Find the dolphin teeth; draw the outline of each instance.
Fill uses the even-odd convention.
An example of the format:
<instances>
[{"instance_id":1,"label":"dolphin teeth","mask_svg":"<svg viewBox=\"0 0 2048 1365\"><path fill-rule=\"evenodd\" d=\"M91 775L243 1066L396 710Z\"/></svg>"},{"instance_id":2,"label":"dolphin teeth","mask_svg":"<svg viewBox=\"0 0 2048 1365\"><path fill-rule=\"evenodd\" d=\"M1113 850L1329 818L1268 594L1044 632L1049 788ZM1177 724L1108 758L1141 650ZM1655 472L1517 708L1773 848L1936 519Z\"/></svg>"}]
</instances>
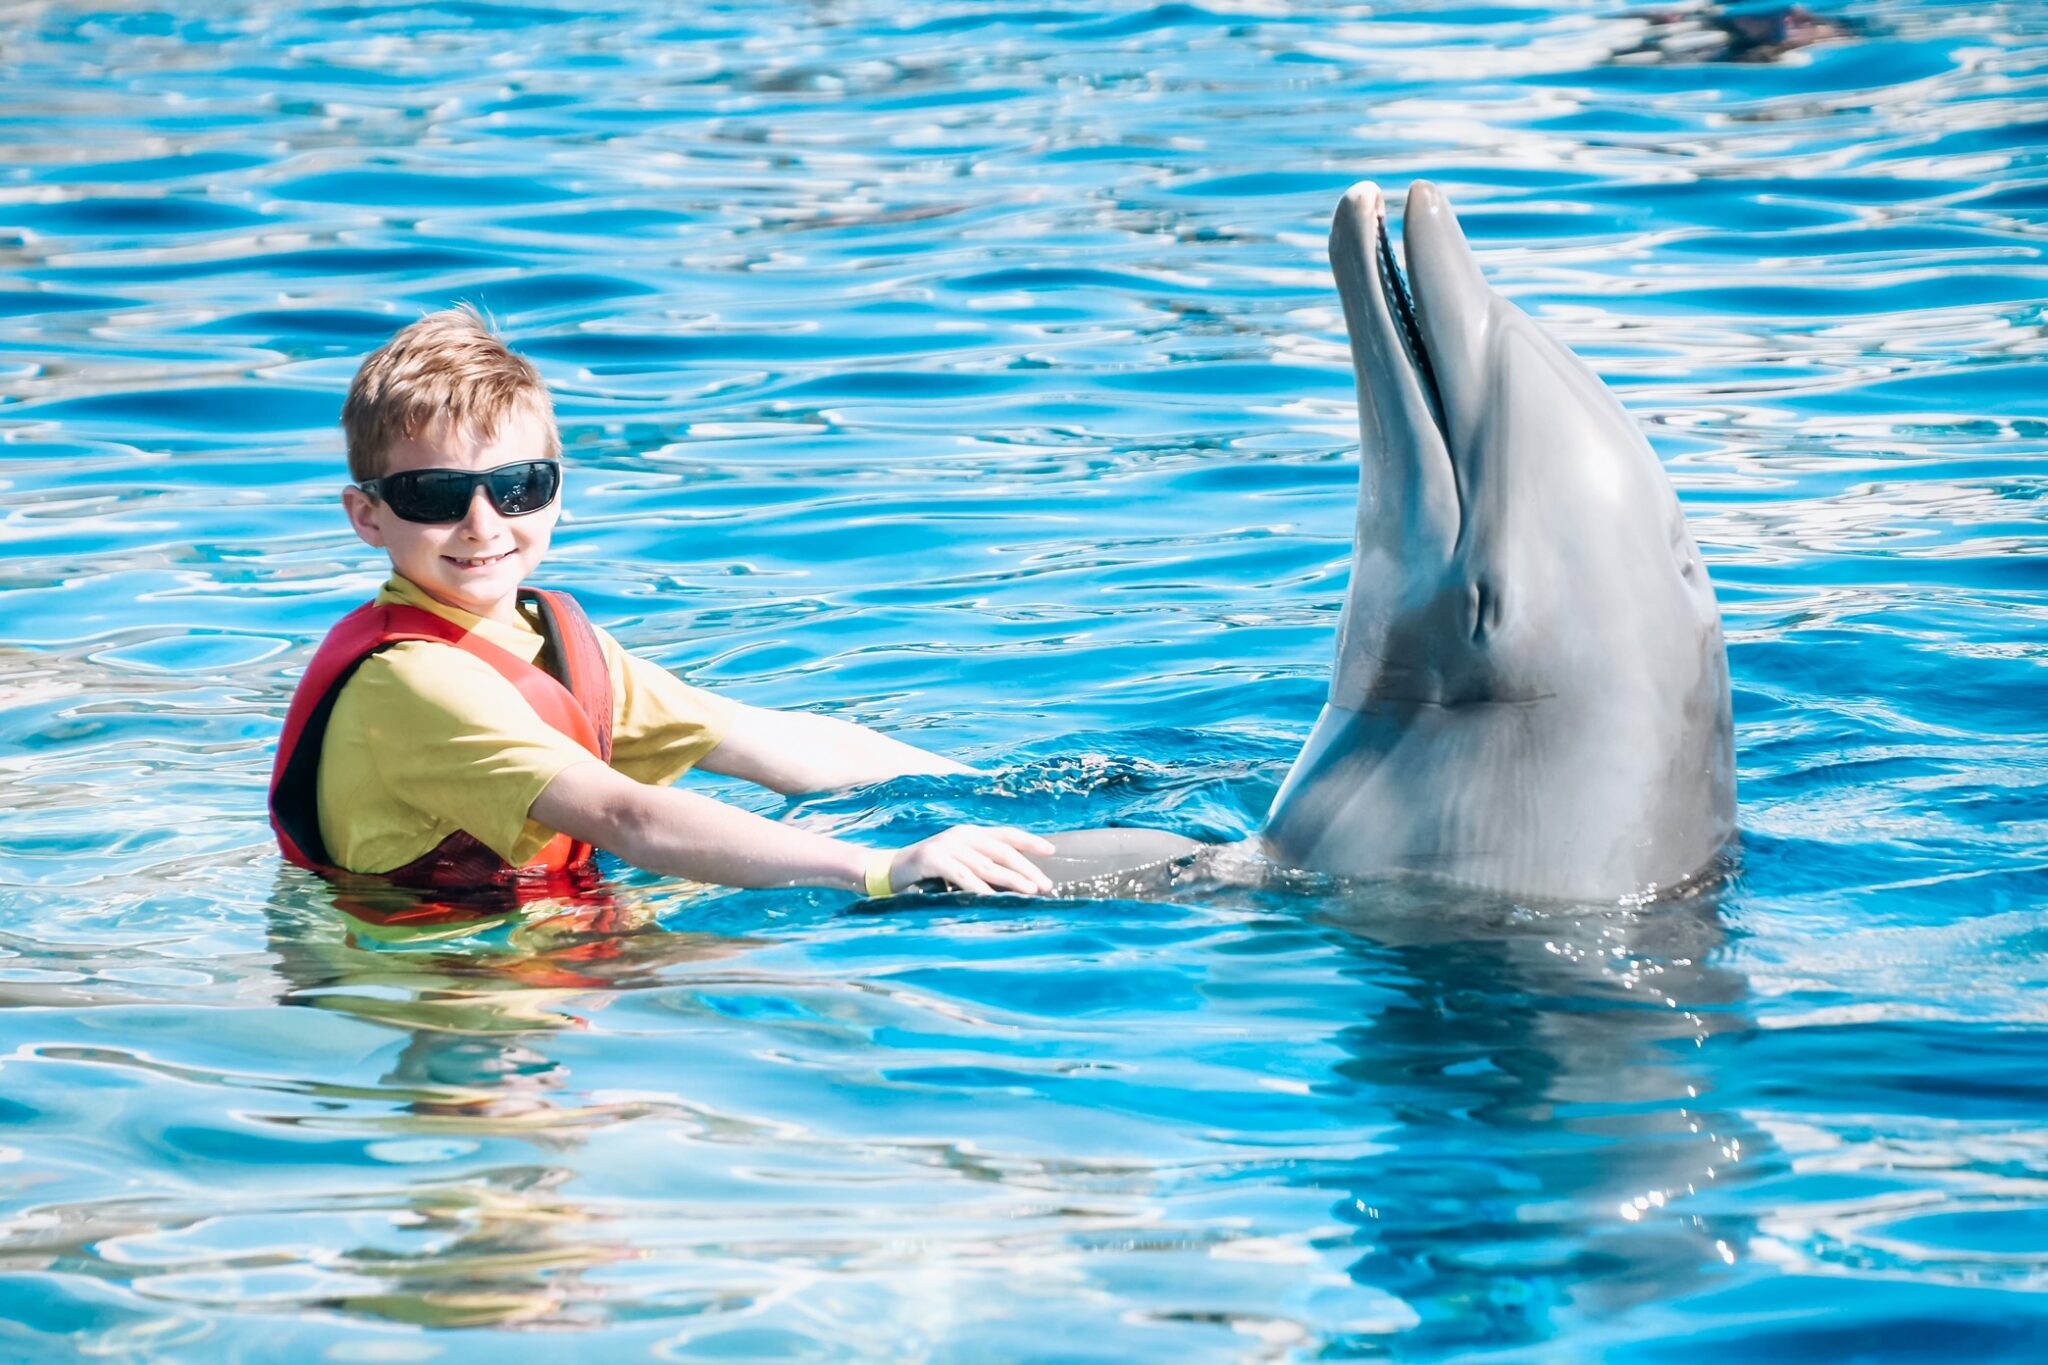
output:
<instances>
[{"instance_id":1,"label":"dolphin teeth","mask_svg":"<svg viewBox=\"0 0 2048 1365\"><path fill-rule=\"evenodd\" d=\"M1426 348L1422 340L1414 304L1403 273L1395 257L1382 207L1377 226L1377 262L1384 295L1390 301L1395 317L1397 333L1416 371L1433 419L1448 448L1449 436L1440 389Z\"/></svg>"}]
</instances>

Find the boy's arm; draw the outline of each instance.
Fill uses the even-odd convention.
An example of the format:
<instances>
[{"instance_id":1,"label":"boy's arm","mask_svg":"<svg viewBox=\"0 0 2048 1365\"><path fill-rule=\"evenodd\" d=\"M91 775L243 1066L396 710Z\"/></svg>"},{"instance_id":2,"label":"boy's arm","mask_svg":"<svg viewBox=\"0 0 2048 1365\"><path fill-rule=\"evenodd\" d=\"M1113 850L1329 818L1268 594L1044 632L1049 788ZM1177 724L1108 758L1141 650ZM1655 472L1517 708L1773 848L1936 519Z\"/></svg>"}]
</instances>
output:
<instances>
[{"instance_id":1,"label":"boy's arm","mask_svg":"<svg viewBox=\"0 0 2048 1365\"><path fill-rule=\"evenodd\" d=\"M759 887L806 885L865 891L870 864L890 851L856 845L781 824L699 794L640 783L593 759L562 769L535 800L529 815L541 824L604 849L650 871L732 886ZM887 874L896 890L933 877L967 891L1047 894L1054 884L1026 856L1053 852L1050 843L1019 830L959 826L893 853Z\"/></svg>"},{"instance_id":2,"label":"boy's arm","mask_svg":"<svg viewBox=\"0 0 2048 1365\"><path fill-rule=\"evenodd\" d=\"M696 765L704 770L749 781L786 795L823 791L883 781L904 775L967 773L975 770L853 723L811 713L739 706L718 746Z\"/></svg>"}]
</instances>

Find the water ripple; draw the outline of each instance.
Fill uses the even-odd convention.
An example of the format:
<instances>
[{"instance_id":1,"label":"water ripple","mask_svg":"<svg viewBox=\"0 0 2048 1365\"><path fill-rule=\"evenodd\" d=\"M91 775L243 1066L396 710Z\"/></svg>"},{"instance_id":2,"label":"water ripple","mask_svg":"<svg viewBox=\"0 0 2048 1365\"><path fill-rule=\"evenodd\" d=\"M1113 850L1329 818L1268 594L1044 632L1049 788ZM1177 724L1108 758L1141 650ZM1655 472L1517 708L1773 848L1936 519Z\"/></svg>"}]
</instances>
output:
<instances>
[{"instance_id":1,"label":"water ripple","mask_svg":"<svg viewBox=\"0 0 2048 1365\"><path fill-rule=\"evenodd\" d=\"M0 18L0 592L9 613L0 666L0 1354L555 1356L562 1340L646 1356L1275 1358L1934 1354L2023 1359L2042 1331L2041 953L2048 882L2040 359L2048 350L2048 19L2039 5L1877 0L1821 13L1823 42L1789 44L1699 4L1635 14L1610 5L895 5L274 4L13 8ZM720 783L705 788L812 827L910 839L955 819L1163 825L1224 842L1255 830L1322 697L1356 501L1352 379L1322 241L1344 185L1443 183L1494 281L1600 369L1664 455L1720 589L1735 681L1744 832L1722 880L1691 902L1559 911L1291 876L1186 882L1169 905L1106 898L853 914L827 893L719 892L615 868L601 896L410 934L353 918L273 852L260 798L290 685L322 630L380 577L338 514L338 404L359 356L410 317L464 298L486 306L555 386L571 476L551 576L634 649L743 700L851 715L983 763L985 774L779 803Z\"/></svg>"}]
</instances>

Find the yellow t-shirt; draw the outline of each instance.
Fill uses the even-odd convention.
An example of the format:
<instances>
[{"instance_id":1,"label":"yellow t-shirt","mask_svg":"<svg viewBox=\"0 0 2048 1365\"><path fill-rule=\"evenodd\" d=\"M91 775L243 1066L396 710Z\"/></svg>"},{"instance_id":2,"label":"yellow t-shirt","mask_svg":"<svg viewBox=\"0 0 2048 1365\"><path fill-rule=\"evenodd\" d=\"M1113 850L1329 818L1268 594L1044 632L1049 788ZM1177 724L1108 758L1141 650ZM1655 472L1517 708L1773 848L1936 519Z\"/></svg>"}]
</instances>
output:
<instances>
[{"instance_id":1,"label":"yellow t-shirt","mask_svg":"<svg viewBox=\"0 0 2048 1365\"><path fill-rule=\"evenodd\" d=\"M540 718L512 684L483 660L439 641L404 641L367 658L340 691L323 741L318 774L319 829L335 865L373 874L398 868L427 853L456 831L466 831L517 867L531 860L556 832L527 818L533 802L561 770L594 756ZM628 654L604 631L598 630L613 687L613 768L646 784L672 783L718 746L735 712L734 703L683 683L666 669ZM449 620L530 662L544 646L539 630L483 619L437 602L408 580L395 574L378 593L377 603L407 603Z\"/></svg>"}]
</instances>

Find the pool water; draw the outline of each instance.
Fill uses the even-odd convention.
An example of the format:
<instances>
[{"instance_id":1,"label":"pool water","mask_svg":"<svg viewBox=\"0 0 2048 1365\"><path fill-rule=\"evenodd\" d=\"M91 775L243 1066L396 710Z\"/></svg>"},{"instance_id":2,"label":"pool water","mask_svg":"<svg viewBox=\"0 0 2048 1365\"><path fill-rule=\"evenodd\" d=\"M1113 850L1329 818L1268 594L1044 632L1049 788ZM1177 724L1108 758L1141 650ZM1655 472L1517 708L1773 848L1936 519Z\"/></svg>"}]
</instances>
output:
<instances>
[{"instance_id":1,"label":"pool water","mask_svg":"<svg viewBox=\"0 0 2048 1365\"><path fill-rule=\"evenodd\" d=\"M1742 53L1695 7L1652 22L1611 3L1036 5L903 2L13 5L0 21L0 1223L0 1358L428 1360L687 1359L2038 1359L2048 1344L2048 384L2048 5L1848 2L1826 42ZM691 780L811 828L904 842L958 820L1148 824L1226 841L1253 833L1324 697L1358 476L1352 385L1323 233L1347 184L1444 184L1494 281L1602 372L1666 459L1719 590L1735 687L1742 829L1728 878L1698 897L1640 907L1519 904L1419 886L1195 882L1166 900L951 901L874 914L835 892L726 892L613 868L606 894L515 920L403 931L353 919L274 851L262 809L273 741L310 646L381 577L340 516L339 400L360 355L424 310L473 299L542 367L558 394L569 507L547 575L634 649L741 701L852 716L986 770L797 801Z\"/></svg>"}]
</instances>

